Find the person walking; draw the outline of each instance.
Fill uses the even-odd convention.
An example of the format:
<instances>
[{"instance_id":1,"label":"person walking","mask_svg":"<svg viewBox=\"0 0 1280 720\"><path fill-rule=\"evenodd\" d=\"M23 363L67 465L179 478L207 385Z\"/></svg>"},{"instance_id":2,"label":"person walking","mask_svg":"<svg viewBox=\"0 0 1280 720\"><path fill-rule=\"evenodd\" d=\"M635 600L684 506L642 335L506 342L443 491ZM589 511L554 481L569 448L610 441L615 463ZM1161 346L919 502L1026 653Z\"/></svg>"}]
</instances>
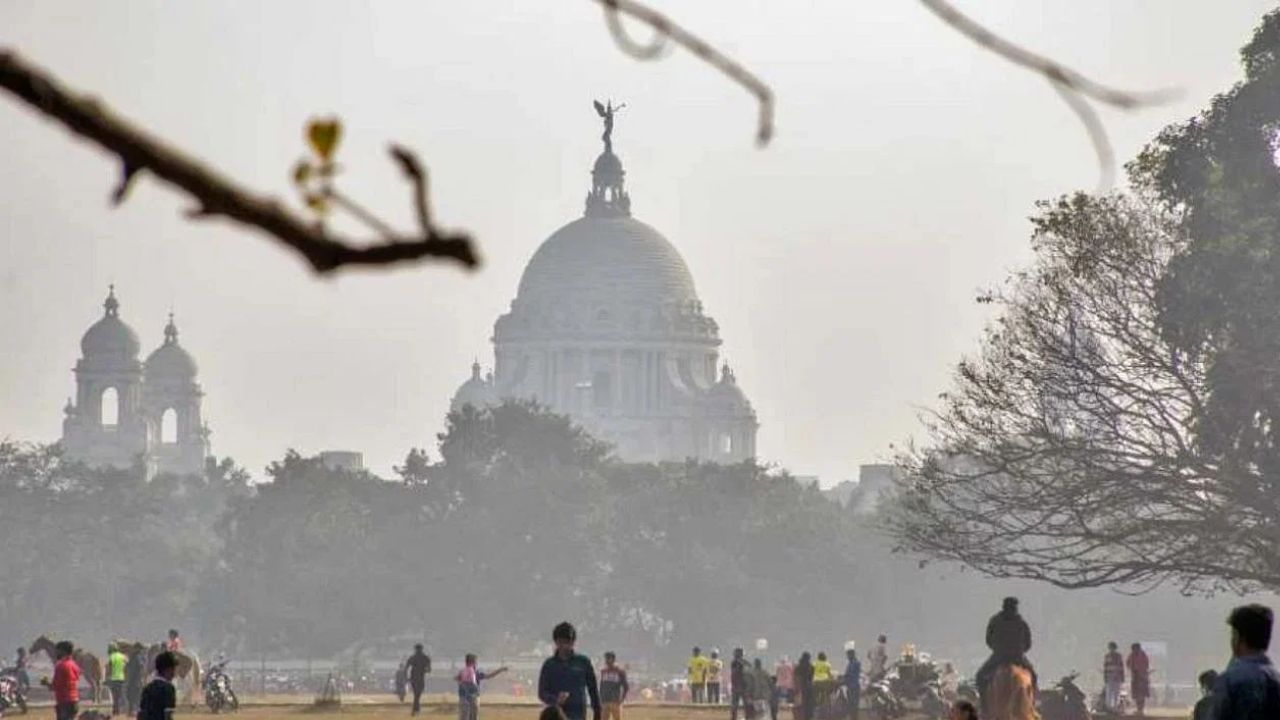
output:
<instances>
[{"instance_id":1,"label":"person walking","mask_svg":"<svg viewBox=\"0 0 1280 720\"><path fill-rule=\"evenodd\" d=\"M173 680L177 665L177 659L172 651L164 651L157 655L154 663L155 677L142 691L136 720L171 720L172 713L176 706L177 695Z\"/></svg>"},{"instance_id":2,"label":"person walking","mask_svg":"<svg viewBox=\"0 0 1280 720\"><path fill-rule=\"evenodd\" d=\"M405 661L401 661L398 665L394 677L394 693L397 697L400 703L404 703L407 693L408 673Z\"/></svg>"},{"instance_id":3,"label":"person walking","mask_svg":"<svg viewBox=\"0 0 1280 720\"><path fill-rule=\"evenodd\" d=\"M1227 667L1216 679L1213 692L1214 698L1209 720L1259 720L1280 718L1280 674L1267 655L1274 623L1274 615L1269 607L1253 604L1239 607L1233 610L1228 619L1231 630L1231 647L1233 656Z\"/></svg>"},{"instance_id":4,"label":"person walking","mask_svg":"<svg viewBox=\"0 0 1280 720\"><path fill-rule=\"evenodd\" d=\"M687 680L690 690L692 704L702 704L705 700L707 668L707 659L701 655L700 647L694 647L690 658L687 664Z\"/></svg>"},{"instance_id":5,"label":"person walking","mask_svg":"<svg viewBox=\"0 0 1280 720\"><path fill-rule=\"evenodd\" d=\"M721 704L721 680L724 663L719 657L719 649L713 649L706 665L706 703L716 705Z\"/></svg>"},{"instance_id":6,"label":"person walking","mask_svg":"<svg viewBox=\"0 0 1280 720\"><path fill-rule=\"evenodd\" d=\"M730 666L730 688L731 720L737 720L739 707L743 709L745 714L750 699L749 695L748 662L744 656L743 648L734 648Z\"/></svg>"},{"instance_id":7,"label":"person walking","mask_svg":"<svg viewBox=\"0 0 1280 720\"><path fill-rule=\"evenodd\" d=\"M469 653L464 656L464 666L455 676L458 686L458 720L478 720L478 698L480 694L480 683L487 679L495 677L507 671L507 666L502 666L491 672L486 673L477 668L477 655Z\"/></svg>"},{"instance_id":8,"label":"person walking","mask_svg":"<svg viewBox=\"0 0 1280 720\"><path fill-rule=\"evenodd\" d=\"M599 688L604 720L622 720L622 707L629 691L629 685L626 671L616 664L616 654L611 651L604 654L604 665L599 672Z\"/></svg>"},{"instance_id":9,"label":"person walking","mask_svg":"<svg viewBox=\"0 0 1280 720\"><path fill-rule=\"evenodd\" d=\"M589 698L592 711L592 720L601 720L601 704L596 675L589 658L576 652L576 629L569 622L562 622L553 629L553 640L556 652L543 663L539 676L538 691L539 698L546 706L558 708L566 720L585 720L587 702Z\"/></svg>"},{"instance_id":10,"label":"person walking","mask_svg":"<svg viewBox=\"0 0 1280 720\"><path fill-rule=\"evenodd\" d=\"M1150 676L1150 660L1140 644L1135 642L1131 645L1131 649L1126 661L1126 666L1129 671L1131 696L1136 706L1137 714L1142 717L1145 713L1145 706L1147 699L1151 697Z\"/></svg>"},{"instance_id":11,"label":"person walking","mask_svg":"<svg viewBox=\"0 0 1280 720\"><path fill-rule=\"evenodd\" d=\"M414 647L414 652L405 662L408 674L409 683L412 694L412 702L411 715L418 715L421 710L421 699L425 686L425 676L431 672L431 658L426 654L422 643L416 643Z\"/></svg>"},{"instance_id":12,"label":"person walking","mask_svg":"<svg viewBox=\"0 0 1280 720\"><path fill-rule=\"evenodd\" d=\"M107 651L106 676L107 685L110 691L112 700L111 716L120 715L126 704L125 693L126 669L128 659L115 643L109 643Z\"/></svg>"},{"instance_id":13,"label":"person walking","mask_svg":"<svg viewBox=\"0 0 1280 720\"><path fill-rule=\"evenodd\" d=\"M25 693L30 690L30 678L27 668L29 661L26 647L18 647L16 653L14 664L16 679L20 689Z\"/></svg>"},{"instance_id":14,"label":"person walking","mask_svg":"<svg viewBox=\"0 0 1280 720\"><path fill-rule=\"evenodd\" d=\"M855 644L850 643L846 650L847 663L843 676L843 684L845 688L849 706L848 711L850 720L858 720L861 691L861 684L862 666L857 656Z\"/></svg>"},{"instance_id":15,"label":"person walking","mask_svg":"<svg viewBox=\"0 0 1280 720\"><path fill-rule=\"evenodd\" d=\"M55 660L52 680L48 682L41 681L51 689L54 699L56 720L75 720L78 714L78 703L79 699L78 684L82 671L73 659L74 647L70 641L61 641L55 644Z\"/></svg>"},{"instance_id":16,"label":"person walking","mask_svg":"<svg viewBox=\"0 0 1280 720\"><path fill-rule=\"evenodd\" d=\"M1118 645L1113 641L1108 643L1108 652L1104 655L1103 666L1104 696L1103 700L1104 708L1110 711L1118 710L1120 696L1125 680L1125 668L1123 659L1118 650Z\"/></svg>"},{"instance_id":17,"label":"person walking","mask_svg":"<svg viewBox=\"0 0 1280 720\"><path fill-rule=\"evenodd\" d=\"M804 651L801 655L794 669L794 691L793 704L799 707L798 720L812 720L815 708L814 689L814 670L809 651Z\"/></svg>"},{"instance_id":18,"label":"person walking","mask_svg":"<svg viewBox=\"0 0 1280 720\"><path fill-rule=\"evenodd\" d=\"M125 669L125 692L128 716L133 718L139 707L143 685L143 678L146 672L145 667L145 651L136 646L129 656Z\"/></svg>"}]
</instances>

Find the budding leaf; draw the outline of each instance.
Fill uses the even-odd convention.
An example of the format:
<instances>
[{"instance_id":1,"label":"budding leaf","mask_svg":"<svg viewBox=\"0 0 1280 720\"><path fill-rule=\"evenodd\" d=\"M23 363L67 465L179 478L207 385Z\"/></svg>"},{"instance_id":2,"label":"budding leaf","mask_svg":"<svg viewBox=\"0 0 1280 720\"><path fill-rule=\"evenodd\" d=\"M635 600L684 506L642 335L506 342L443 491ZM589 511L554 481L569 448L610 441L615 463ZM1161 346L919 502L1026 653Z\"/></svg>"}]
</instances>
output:
<instances>
[{"instance_id":1,"label":"budding leaf","mask_svg":"<svg viewBox=\"0 0 1280 720\"><path fill-rule=\"evenodd\" d=\"M312 149L320 159L327 162L331 160L340 140L342 127L340 122L336 117L326 119L316 119L309 122L307 128L307 139Z\"/></svg>"}]
</instances>

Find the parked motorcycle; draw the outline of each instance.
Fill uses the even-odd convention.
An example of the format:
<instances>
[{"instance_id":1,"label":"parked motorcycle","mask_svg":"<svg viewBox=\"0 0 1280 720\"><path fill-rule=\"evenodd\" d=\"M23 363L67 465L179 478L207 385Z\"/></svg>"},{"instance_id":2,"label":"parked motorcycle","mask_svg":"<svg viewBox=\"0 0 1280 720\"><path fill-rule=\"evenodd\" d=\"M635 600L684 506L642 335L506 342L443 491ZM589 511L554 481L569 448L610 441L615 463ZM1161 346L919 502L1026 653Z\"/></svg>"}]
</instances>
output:
<instances>
[{"instance_id":1,"label":"parked motorcycle","mask_svg":"<svg viewBox=\"0 0 1280 720\"><path fill-rule=\"evenodd\" d=\"M904 713L904 707L897 697L892 692L889 678L885 677L870 683L864 691L868 705L877 718L898 718Z\"/></svg>"},{"instance_id":2,"label":"parked motorcycle","mask_svg":"<svg viewBox=\"0 0 1280 720\"><path fill-rule=\"evenodd\" d=\"M238 699L233 689L230 676L225 669L228 661L224 660L211 666L206 673L203 683L206 704L214 714L225 710L236 711L239 706Z\"/></svg>"},{"instance_id":3,"label":"parked motorcycle","mask_svg":"<svg viewBox=\"0 0 1280 720\"><path fill-rule=\"evenodd\" d=\"M1091 720L1086 693L1082 691L1076 683L1078 673L1073 673L1058 681L1052 689L1042 690L1039 695L1040 711L1043 720Z\"/></svg>"},{"instance_id":4,"label":"parked motorcycle","mask_svg":"<svg viewBox=\"0 0 1280 720\"><path fill-rule=\"evenodd\" d=\"M17 670L13 668L0 669L0 717L9 712L11 708L17 707L22 714L27 712L27 706L24 689L19 681Z\"/></svg>"},{"instance_id":5,"label":"parked motorcycle","mask_svg":"<svg viewBox=\"0 0 1280 720\"><path fill-rule=\"evenodd\" d=\"M949 703L944 699L940 684L936 681L929 681L920 690L921 713L934 720L942 720L948 716L950 708Z\"/></svg>"}]
</instances>

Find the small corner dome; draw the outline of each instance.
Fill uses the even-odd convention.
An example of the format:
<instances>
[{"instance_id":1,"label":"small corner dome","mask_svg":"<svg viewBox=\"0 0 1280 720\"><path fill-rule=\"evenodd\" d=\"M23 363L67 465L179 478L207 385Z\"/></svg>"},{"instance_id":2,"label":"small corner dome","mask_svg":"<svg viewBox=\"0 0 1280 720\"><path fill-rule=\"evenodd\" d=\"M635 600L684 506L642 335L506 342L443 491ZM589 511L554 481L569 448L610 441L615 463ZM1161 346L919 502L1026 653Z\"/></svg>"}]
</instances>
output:
<instances>
[{"instance_id":1,"label":"small corner dome","mask_svg":"<svg viewBox=\"0 0 1280 720\"><path fill-rule=\"evenodd\" d=\"M745 394L736 382L736 377L727 364L723 366L721 379L712 387L709 393L714 402L722 408L733 408L751 410L751 405Z\"/></svg>"},{"instance_id":2,"label":"small corner dome","mask_svg":"<svg viewBox=\"0 0 1280 720\"><path fill-rule=\"evenodd\" d=\"M473 363L471 377L458 388L451 402L451 410L457 411L468 405L481 409L488 407L496 403L496 397L493 387L492 382L481 377L481 370L478 363Z\"/></svg>"},{"instance_id":3,"label":"small corner dome","mask_svg":"<svg viewBox=\"0 0 1280 720\"><path fill-rule=\"evenodd\" d=\"M658 306L697 300L693 278L679 251L654 228L629 216L613 217L584 217L573 221L556 231L538 248L524 270L517 293L518 301L565 307L591 307L605 299L613 299L627 306Z\"/></svg>"},{"instance_id":4,"label":"small corner dome","mask_svg":"<svg viewBox=\"0 0 1280 720\"><path fill-rule=\"evenodd\" d=\"M198 369L196 363L190 354L183 347L175 344L165 344L156 349L147 359L145 363L145 372L148 377L175 377L190 378L196 376Z\"/></svg>"},{"instance_id":5,"label":"small corner dome","mask_svg":"<svg viewBox=\"0 0 1280 720\"><path fill-rule=\"evenodd\" d=\"M163 344L149 355L145 363L145 373L148 378L167 378L190 379L195 377L198 369L194 358L178 343L176 326L171 315L165 330L165 339Z\"/></svg>"},{"instance_id":6,"label":"small corner dome","mask_svg":"<svg viewBox=\"0 0 1280 720\"><path fill-rule=\"evenodd\" d=\"M112 290L104 304L105 314L86 331L81 340L82 357L120 357L131 360L137 357L141 349L140 341L135 331L119 318L118 313L119 304Z\"/></svg>"}]
</instances>

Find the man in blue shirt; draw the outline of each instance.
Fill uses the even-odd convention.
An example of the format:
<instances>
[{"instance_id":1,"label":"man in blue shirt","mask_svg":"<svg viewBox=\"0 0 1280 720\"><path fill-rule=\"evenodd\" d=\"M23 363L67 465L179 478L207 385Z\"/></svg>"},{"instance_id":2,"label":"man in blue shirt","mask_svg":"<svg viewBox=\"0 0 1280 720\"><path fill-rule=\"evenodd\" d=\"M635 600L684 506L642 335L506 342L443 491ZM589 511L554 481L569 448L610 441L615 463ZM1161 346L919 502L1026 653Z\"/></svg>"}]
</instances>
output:
<instances>
[{"instance_id":1,"label":"man in blue shirt","mask_svg":"<svg viewBox=\"0 0 1280 720\"><path fill-rule=\"evenodd\" d=\"M851 642L846 652L848 662L844 674L843 681L846 688L847 698L849 705L849 714L850 720L858 720L861 688L861 664L857 656L855 647Z\"/></svg>"},{"instance_id":2,"label":"man in blue shirt","mask_svg":"<svg viewBox=\"0 0 1280 720\"><path fill-rule=\"evenodd\" d=\"M1254 604L1235 608L1227 620L1232 629L1231 640L1233 657L1224 672L1218 676L1213 692L1212 710L1209 714L1210 720L1273 720L1280 717L1280 675L1265 653L1269 647L1274 619L1272 611L1265 606Z\"/></svg>"},{"instance_id":3,"label":"man in blue shirt","mask_svg":"<svg viewBox=\"0 0 1280 720\"><path fill-rule=\"evenodd\" d=\"M539 699L546 705L559 708L567 720L585 720L586 701L589 695L593 720L600 720L601 706L596 676L589 657L575 653L576 630L569 622L562 622L553 629L555 653L545 661L541 669L538 688Z\"/></svg>"}]
</instances>

